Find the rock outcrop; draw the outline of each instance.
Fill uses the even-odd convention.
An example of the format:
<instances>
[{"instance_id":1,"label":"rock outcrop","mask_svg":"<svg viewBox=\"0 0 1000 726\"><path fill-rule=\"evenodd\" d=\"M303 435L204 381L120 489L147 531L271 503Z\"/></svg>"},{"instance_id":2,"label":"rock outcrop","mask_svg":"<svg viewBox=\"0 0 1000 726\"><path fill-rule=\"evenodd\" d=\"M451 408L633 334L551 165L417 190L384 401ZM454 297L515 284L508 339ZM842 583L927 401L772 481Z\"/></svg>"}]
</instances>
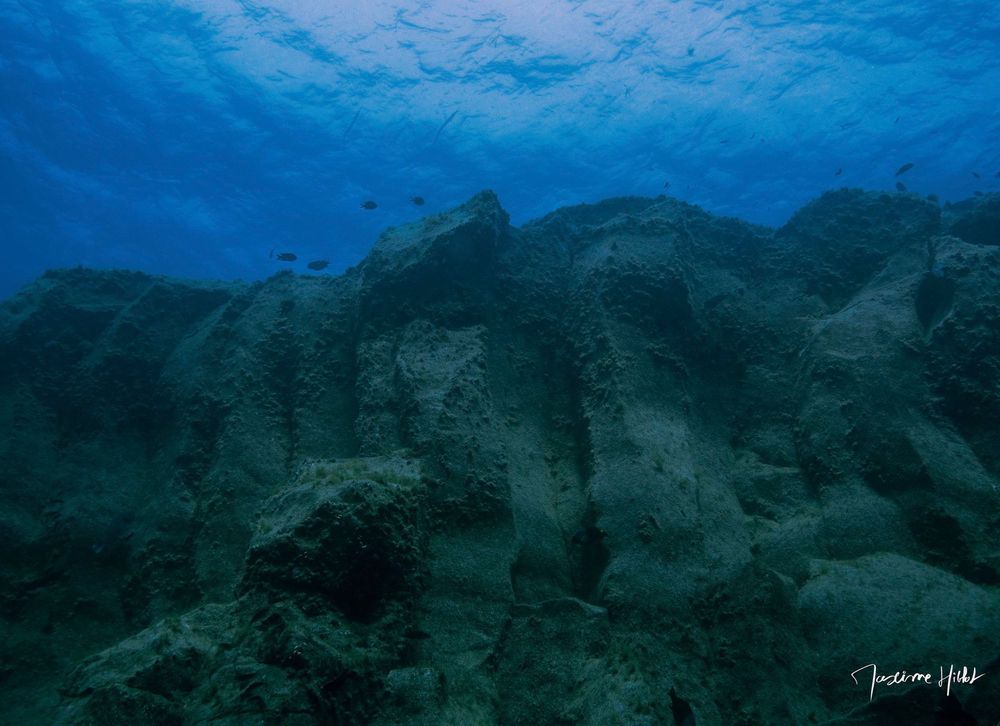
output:
<instances>
[{"instance_id":1,"label":"rock outcrop","mask_svg":"<svg viewBox=\"0 0 1000 726\"><path fill-rule=\"evenodd\" d=\"M913 195L839 190L810 203L777 231L717 217L673 199L619 199L564 209L517 229L487 191L453 211L384 233L364 263L339 277L279 275L257 284L178 281L119 271L52 271L0 307L0 720L6 723L123 724L593 724L932 723L937 709L957 707L936 684L940 666L998 667L1000 654L1000 254L998 196L946 209ZM1000 713L1000 684L992 674L951 690L967 712L984 718ZM936 685L878 686L873 701L850 674L871 662L883 673L930 671Z\"/></svg>"}]
</instances>

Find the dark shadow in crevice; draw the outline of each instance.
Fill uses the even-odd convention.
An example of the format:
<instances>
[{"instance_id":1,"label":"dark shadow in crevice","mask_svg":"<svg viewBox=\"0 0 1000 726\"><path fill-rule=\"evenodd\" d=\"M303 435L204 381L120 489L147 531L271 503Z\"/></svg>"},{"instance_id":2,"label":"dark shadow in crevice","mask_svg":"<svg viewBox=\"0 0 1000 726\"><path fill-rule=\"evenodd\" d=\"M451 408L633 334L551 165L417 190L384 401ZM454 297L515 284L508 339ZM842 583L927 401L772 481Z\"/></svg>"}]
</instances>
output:
<instances>
[{"instance_id":1,"label":"dark shadow in crevice","mask_svg":"<svg viewBox=\"0 0 1000 726\"><path fill-rule=\"evenodd\" d=\"M569 544L572 580L575 596L586 602L597 604L600 598L600 581L610 560L610 552L605 543L606 532L595 525L596 517L590 507L584 521L572 536Z\"/></svg>"},{"instance_id":2,"label":"dark shadow in crevice","mask_svg":"<svg viewBox=\"0 0 1000 726\"><path fill-rule=\"evenodd\" d=\"M915 302L916 312L921 325L925 333L930 333L951 311L954 297L955 287L954 281L930 271L921 281L918 288Z\"/></svg>"}]
</instances>

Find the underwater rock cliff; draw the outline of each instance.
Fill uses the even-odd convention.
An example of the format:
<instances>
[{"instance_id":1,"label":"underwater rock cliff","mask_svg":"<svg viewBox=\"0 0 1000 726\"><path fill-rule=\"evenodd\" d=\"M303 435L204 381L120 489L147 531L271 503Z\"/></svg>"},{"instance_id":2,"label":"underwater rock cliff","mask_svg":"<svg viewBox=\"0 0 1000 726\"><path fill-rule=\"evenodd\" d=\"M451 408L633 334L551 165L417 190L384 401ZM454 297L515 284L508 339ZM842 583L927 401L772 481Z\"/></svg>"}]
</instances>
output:
<instances>
[{"instance_id":1,"label":"underwater rock cliff","mask_svg":"<svg viewBox=\"0 0 1000 726\"><path fill-rule=\"evenodd\" d=\"M278 275L258 284L190 282L117 271L51 271L0 307L0 649L0 722L81 724L416 724L931 723L944 691L923 685L877 689L873 703L850 674L870 662L887 672L963 664L984 670L1000 653L1000 244L996 196L945 209L914 195L839 190L808 204L778 231L717 217L673 199L619 199L559 210L517 229L488 191L453 211L385 232L363 264L339 277ZM1000 685L992 675L955 691L965 710L983 717L1000 714Z\"/></svg>"}]
</instances>

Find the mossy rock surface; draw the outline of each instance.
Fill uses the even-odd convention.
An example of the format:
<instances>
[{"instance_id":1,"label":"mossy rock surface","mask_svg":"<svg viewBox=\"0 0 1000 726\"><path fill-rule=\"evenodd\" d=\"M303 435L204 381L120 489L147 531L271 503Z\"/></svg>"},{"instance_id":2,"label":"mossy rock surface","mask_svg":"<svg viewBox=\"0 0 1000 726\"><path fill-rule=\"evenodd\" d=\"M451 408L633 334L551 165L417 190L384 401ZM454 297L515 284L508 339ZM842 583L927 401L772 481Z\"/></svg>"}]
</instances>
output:
<instances>
[{"instance_id":1,"label":"mossy rock surface","mask_svg":"<svg viewBox=\"0 0 1000 726\"><path fill-rule=\"evenodd\" d=\"M957 686L958 707L935 688L880 689L871 703L850 672L873 661L882 672L957 664L996 669L1000 578L1000 249L994 238L995 195L941 208L914 195L838 190L809 203L778 231L724 219L672 198L623 198L566 208L517 228L488 191L452 211L386 232L363 263L339 277L297 277L288 272L255 284L175 281L125 271L71 270L49 272L0 309L0 723L298 724L909 724L932 721L938 709L963 709L983 723L1000 713L997 678Z\"/></svg>"}]
</instances>

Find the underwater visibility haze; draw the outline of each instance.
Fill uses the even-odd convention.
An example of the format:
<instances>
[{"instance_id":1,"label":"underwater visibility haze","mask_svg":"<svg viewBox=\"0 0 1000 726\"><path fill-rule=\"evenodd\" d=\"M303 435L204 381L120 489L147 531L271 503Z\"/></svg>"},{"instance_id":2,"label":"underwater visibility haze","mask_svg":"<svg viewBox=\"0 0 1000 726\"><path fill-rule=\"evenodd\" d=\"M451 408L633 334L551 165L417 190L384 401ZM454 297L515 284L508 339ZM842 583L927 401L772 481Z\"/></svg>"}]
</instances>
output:
<instances>
[{"instance_id":1,"label":"underwater visibility haze","mask_svg":"<svg viewBox=\"0 0 1000 726\"><path fill-rule=\"evenodd\" d=\"M336 2L3 0L0 12L0 724L118 725L677 726L997 724L1000 712L1000 5L991 2L474 0Z\"/></svg>"},{"instance_id":2,"label":"underwater visibility haze","mask_svg":"<svg viewBox=\"0 0 1000 726\"><path fill-rule=\"evenodd\" d=\"M258 279L277 269L270 250L297 253L300 272L311 259L329 259L332 274L360 261L383 228L453 207L484 188L495 189L516 225L565 205L617 196L669 194L725 215L776 226L823 190L842 186L895 190L895 169L914 163L904 182L909 190L951 201L1000 188L1000 9L990 2L849 2L832 0L617 2L598 0L351 2L216 0L103 3L80 0L11 0L0 6L0 224L4 250L0 294L5 297L47 268L73 266L120 267L195 278Z\"/></svg>"}]
</instances>

